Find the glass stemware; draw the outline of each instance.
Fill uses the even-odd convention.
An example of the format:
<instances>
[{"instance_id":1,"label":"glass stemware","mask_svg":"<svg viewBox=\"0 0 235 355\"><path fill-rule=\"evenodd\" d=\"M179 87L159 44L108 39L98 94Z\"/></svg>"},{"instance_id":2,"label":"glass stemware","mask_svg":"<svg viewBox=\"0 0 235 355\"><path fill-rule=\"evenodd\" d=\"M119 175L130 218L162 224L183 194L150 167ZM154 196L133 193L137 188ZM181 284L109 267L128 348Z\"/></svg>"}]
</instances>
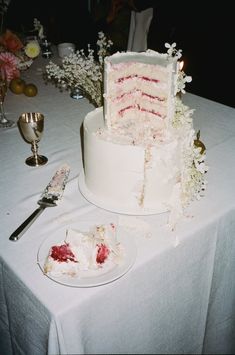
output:
<instances>
[{"instance_id":1,"label":"glass stemware","mask_svg":"<svg viewBox=\"0 0 235 355\"><path fill-rule=\"evenodd\" d=\"M11 127L15 125L15 122L7 118L5 113L4 106L5 97L7 92L8 86L6 75L4 70L1 67L0 74L0 127L5 128Z\"/></svg>"},{"instance_id":2,"label":"glass stemware","mask_svg":"<svg viewBox=\"0 0 235 355\"><path fill-rule=\"evenodd\" d=\"M74 87L71 91L70 96L71 98L79 100L77 99L80 99L84 98L82 91L79 87Z\"/></svg>"},{"instance_id":3,"label":"glass stemware","mask_svg":"<svg viewBox=\"0 0 235 355\"><path fill-rule=\"evenodd\" d=\"M48 160L47 157L38 154L38 143L41 139L43 133L44 127L44 115L40 113L31 112L29 113L24 113L19 117L18 122L19 128L22 135L26 142L31 144L31 150L33 154L32 156L28 157L25 161L26 164L30 166L38 166L46 164Z\"/></svg>"}]
</instances>

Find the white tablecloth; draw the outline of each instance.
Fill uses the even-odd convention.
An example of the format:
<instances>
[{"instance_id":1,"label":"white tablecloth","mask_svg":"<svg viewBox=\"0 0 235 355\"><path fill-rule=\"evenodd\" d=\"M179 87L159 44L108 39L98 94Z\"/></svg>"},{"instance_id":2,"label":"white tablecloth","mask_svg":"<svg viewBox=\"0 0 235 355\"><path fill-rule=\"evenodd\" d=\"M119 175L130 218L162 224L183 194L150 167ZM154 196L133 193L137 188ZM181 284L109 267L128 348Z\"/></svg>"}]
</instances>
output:
<instances>
[{"instance_id":1,"label":"white tablecloth","mask_svg":"<svg viewBox=\"0 0 235 355\"><path fill-rule=\"evenodd\" d=\"M17 127L0 131L1 172L0 177L1 216L0 249L0 353L32 355L53 354L182 353L235 353L235 242L235 109L187 93L182 100L194 109L194 129L201 129L201 138L207 146L207 161L210 168L207 175L208 185L204 198L191 204L175 230L171 231L166 223L168 214L145 216L122 216L99 208L89 203L81 194L78 187L78 175L82 167L80 136L80 127L86 113L94 108L86 99L72 100L67 92L62 93L51 84L45 85L36 68L46 64L47 60L39 59L24 75L27 81L37 83L39 90L38 95L34 98L8 93L6 100L6 112L16 121L22 112L39 111L45 115L45 131L39 146L39 152L47 156L50 161L44 166L36 168L29 167L23 162L30 154L30 145L23 141ZM118 280L98 287L86 288L70 287L54 282L44 275L37 264L37 253L41 243L47 237L56 233L64 233L67 228L86 229L92 225L112 221L130 226L135 222L137 227L128 234L137 245L137 259L131 270ZM58 167L65 162L71 166L71 171L61 204L57 207L46 210L18 242L9 241L9 236L36 207L40 194Z\"/></svg>"}]
</instances>

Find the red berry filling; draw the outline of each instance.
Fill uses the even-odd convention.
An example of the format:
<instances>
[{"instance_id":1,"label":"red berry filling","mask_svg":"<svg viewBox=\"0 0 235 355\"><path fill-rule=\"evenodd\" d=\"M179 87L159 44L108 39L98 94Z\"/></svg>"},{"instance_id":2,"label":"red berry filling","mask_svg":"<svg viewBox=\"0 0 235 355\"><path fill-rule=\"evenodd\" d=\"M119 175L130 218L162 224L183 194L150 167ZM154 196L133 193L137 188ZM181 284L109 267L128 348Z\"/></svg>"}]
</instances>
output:
<instances>
[{"instance_id":1,"label":"red berry filling","mask_svg":"<svg viewBox=\"0 0 235 355\"><path fill-rule=\"evenodd\" d=\"M104 263L108 256L110 252L109 248L105 245L103 244L97 245L98 247L97 255L96 258L96 262L100 264Z\"/></svg>"},{"instance_id":2,"label":"red berry filling","mask_svg":"<svg viewBox=\"0 0 235 355\"><path fill-rule=\"evenodd\" d=\"M67 243L59 246L52 246L51 250L51 254L50 254L53 259L58 261L61 262L68 262L69 260L72 261L77 262L74 255L69 246Z\"/></svg>"}]
</instances>

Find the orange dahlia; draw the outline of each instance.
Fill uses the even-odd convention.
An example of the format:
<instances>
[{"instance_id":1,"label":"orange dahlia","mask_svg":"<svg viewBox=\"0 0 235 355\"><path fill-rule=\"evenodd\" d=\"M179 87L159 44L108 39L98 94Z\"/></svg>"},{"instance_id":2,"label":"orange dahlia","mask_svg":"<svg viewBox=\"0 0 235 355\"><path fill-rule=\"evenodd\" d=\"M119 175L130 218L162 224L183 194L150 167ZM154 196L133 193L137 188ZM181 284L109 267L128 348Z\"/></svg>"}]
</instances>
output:
<instances>
[{"instance_id":1,"label":"orange dahlia","mask_svg":"<svg viewBox=\"0 0 235 355\"><path fill-rule=\"evenodd\" d=\"M23 44L16 34L12 33L10 30L6 30L6 32L2 35L0 37L0 44L6 48L6 50L11 51L9 52L15 53L21 49L23 48Z\"/></svg>"}]
</instances>

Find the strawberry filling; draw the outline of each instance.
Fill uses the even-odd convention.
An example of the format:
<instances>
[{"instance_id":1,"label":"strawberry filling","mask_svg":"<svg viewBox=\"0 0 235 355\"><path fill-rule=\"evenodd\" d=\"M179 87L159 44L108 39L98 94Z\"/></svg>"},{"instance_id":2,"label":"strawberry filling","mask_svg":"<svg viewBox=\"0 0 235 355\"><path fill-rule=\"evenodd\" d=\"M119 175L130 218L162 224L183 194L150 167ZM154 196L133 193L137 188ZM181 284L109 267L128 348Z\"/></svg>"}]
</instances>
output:
<instances>
[{"instance_id":1,"label":"strawberry filling","mask_svg":"<svg viewBox=\"0 0 235 355\"><path fill-rule=\"evenodd\" d=\"M74 255L69 246L69 244L62 244L64 245L57 246L53 246L51 249L51 257L55 260L61 262L68 262L69 260L75 262L77 262Z\"/></svg>"},{"instance_id":2,"label":"strawberry filling","mask_svg":"<svg viewBox=\"0 0 235 355\"><path fill-rule=\"evenodd\" d=\"M103 244L97 245L98 247L97 255L96 258L96 262L100 264L104 263L108 256L110 252L109 248L105 245Z\"/></svg>"}]
</instances>

